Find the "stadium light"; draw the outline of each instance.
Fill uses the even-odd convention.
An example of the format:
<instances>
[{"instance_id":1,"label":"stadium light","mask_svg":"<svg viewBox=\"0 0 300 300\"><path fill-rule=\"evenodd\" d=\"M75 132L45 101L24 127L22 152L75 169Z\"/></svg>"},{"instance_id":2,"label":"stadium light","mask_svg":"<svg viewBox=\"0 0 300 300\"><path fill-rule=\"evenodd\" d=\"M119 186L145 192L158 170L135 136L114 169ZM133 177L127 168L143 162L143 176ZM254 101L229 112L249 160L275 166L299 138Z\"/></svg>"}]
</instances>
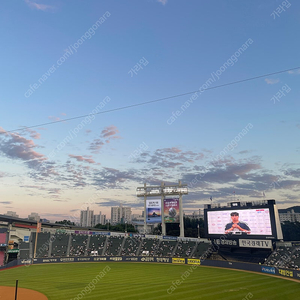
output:
<instances>
[{"instance_id":1,"label":"stadium light","mask_svg":"<svg viewBox=\"0 0 300 300\"><path fill-rule=\"evenodd\" d=\"M176 223L178 215L174 213L174 208L172 205L178 204L179 208L180 237L184 237L183 207L182 204L182 195L188 194L188 187L186 184L182 184L179 179L178 185L166 185L162 181L160 186L147 186L146 183L141 187L137 187L136 192L137 197L144 197L144 232L147 233L147 197L161 197L160 207L158 207L158 201L156 201L156 208L161 216L161 220L162 226L162 235L166 235L166 229L164 212L165 208L165 202L168 202L169 208L169 216L168 222L172 223ZM168 196L179 196L179 201L176 199L172 202L170 198L165 198ZM158 215L153 206L152 209L154 218L158 216Z\"/></svg>"}]
</instances>

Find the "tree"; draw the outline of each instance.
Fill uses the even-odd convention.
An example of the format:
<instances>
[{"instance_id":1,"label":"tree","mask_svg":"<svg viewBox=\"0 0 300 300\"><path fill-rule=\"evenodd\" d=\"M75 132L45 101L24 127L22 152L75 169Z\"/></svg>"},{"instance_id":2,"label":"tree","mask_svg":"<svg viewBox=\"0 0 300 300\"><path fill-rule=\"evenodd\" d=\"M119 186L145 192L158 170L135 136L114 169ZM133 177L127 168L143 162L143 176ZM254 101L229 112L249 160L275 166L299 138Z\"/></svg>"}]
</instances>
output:
<instances>
[{"instance_id":1,"label":"tree","mask_svg":"<svg viewBox=\"0 0 300 300\"><path fill-rule=\"evenodd\" d=\"M70 221L71 220L65 220L61 221L57 221L54 223L58 224L62 224L66 225L75 226L75 223Z\"/></svg>"},{"instance_id":2,"label":"tree","mask_svg":"<svg viewBox=\"0 0 300 300\"><path fill-rule=\"evenodd\" d=\"M110 225L109 223L109 229L110 231L125 232L126 229L128 233L129 232L135 233L137 232L133 225L131 224L126 224L128 225L122 224ZM108 228L107 224L105 225L98 224L94 227L99 229L103 229L107 230Z\"/></svg>"}]
</instances>

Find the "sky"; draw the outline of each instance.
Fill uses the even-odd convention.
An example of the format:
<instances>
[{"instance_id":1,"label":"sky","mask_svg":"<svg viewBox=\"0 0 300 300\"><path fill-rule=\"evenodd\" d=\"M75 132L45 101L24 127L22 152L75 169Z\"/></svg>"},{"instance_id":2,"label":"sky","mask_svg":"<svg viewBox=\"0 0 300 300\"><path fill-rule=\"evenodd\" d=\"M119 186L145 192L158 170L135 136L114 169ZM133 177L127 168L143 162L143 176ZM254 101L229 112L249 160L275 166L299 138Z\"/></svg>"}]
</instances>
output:
<instances>
[{"instance_id":1,"label":"sky","mask_svg":"<svg viewBox=\"0 0 300 300\"><path fill-rule=\"evenodd\" d=\"M299 113L300 71L299 55L300 1L258 1L142 0L120 1L38 0L20 0L16 1L2 1L0 5L1 62L0 85L0 214L10 210L25 218L32 212L38 212L41 217L53 220L71 219L87 206L110 217L110 207L121 204L131 206L134 214L143 210L143 199L136 197L136 188L144 184L155 185L176 183L180 180L189 187L189 194L183 197L183 209L187 214L202 208L210 201L224 205L233 200L252 201L275 199L280 209L299 204L300 178L300 117ZM284 70L290 71L266 76ZM135 105L161 99L144 105Z\"/></svg>"}]
</instances>

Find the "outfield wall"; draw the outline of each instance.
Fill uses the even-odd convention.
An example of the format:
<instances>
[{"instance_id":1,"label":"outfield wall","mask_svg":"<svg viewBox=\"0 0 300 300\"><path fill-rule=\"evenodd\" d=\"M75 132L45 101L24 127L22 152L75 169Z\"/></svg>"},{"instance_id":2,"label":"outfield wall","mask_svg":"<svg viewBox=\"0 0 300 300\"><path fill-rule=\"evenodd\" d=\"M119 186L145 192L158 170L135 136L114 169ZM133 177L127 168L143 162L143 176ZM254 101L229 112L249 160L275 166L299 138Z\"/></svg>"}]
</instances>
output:
<instances>
[{"instance_id":1,"label":"outfield wall","mask_svg":"<svg viewBox=\"0 0 300 300\"><path fill-rule=\"evenodd\" d=\"M238 262L221 261L211 260L206 260L200 261L200 259L184 258L157 257L139 256L135 257L129 256L97 256L95 257L73 257L51 258L38 258L34 259L33 264L71 263L78 262L137 262L144 263L142 262L164 263L184 265L193 265L225 268L230 269L234 269L250 271L267 274L274 275L282 276L283 277L296 279L300 280L300 271L273 267L269 266L246 263ZM0 270L16 266L26 265L29 266L33 263L31 259L25 259L21 260L19 259L14 261L3 267L0 267Z\"/></svg>"}]
</instances>

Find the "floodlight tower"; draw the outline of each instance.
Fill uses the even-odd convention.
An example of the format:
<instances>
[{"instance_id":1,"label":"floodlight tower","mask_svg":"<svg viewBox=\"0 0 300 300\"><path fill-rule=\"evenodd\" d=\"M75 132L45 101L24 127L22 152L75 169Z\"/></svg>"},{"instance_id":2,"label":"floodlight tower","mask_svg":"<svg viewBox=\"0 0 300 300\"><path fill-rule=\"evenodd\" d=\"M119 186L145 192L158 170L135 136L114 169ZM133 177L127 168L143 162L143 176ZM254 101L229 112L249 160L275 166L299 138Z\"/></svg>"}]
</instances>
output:
<instances>
[{"instance_id":1,"label":"floodlight tower","mask_svg":"<svg viewBox=\"0 0 300 300\"><path fill-rule=\"evenodd\" d=\"M147 186L145 182L143 187L139 187L136 189L137 197L144 197L144 233L148 232L147 231L147 207L146 203L147 201L147 197L156 197L161 196L161 217L162 231L162 235L166 235L166 228L164 210L164 202L167 196L179 196L179 213L180 233L180 237L184 237L184 226L183 215L182 194L188 194L188 189L187 185L183 185L179 179L179 185L168 185L167 187L163 181L160 186Z\"/></svg>"}]
</instances>

